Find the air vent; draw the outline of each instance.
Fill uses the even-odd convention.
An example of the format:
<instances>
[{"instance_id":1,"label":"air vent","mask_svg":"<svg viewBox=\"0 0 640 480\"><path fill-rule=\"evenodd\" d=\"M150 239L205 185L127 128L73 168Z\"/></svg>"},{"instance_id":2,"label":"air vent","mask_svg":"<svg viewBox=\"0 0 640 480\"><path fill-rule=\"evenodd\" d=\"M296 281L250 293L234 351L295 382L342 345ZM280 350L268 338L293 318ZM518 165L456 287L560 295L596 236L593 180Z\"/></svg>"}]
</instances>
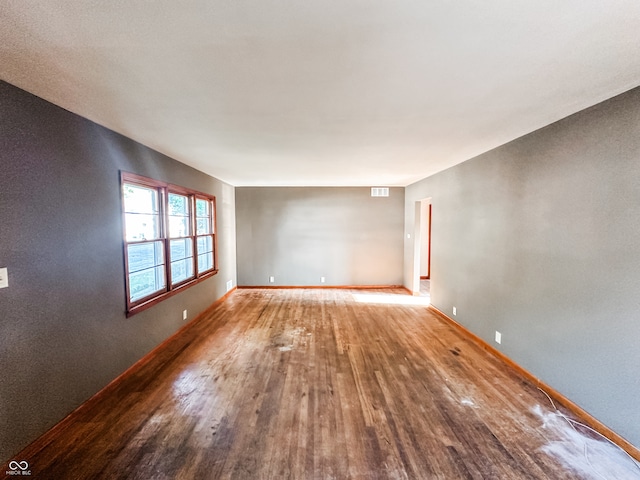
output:
<instances>
[{"instance_id":1,"label":"air vent","mask_svg":"<svg viewBox=\"0 0 640 480\"><path fill-rule=\"evenodd\" d=\"M371 196L374 197L388 197L389 195L389 188L387 187L372 187L371 190Z\"/></svg>"}]
</instances>

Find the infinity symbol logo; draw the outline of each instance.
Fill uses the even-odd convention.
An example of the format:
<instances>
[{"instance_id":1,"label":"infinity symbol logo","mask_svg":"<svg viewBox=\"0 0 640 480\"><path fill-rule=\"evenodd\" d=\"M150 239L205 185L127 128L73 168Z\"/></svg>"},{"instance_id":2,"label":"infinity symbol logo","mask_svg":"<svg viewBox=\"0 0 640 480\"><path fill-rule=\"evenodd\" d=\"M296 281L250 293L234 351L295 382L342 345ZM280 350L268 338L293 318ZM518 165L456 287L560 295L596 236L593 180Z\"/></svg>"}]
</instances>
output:
<instances>
[{"instance_id":1,"label":"infinity symbol logo","mask_svg":"<svg viewBox=\"0 0 640 480\"><path fill-rule=\"evenodd\" d=\"M18 462L16 461L11 461L9 464L9 469L12 470L23 470L23 471L28 469L29 465L27 461Z\"/></svg>"}]
</instances>

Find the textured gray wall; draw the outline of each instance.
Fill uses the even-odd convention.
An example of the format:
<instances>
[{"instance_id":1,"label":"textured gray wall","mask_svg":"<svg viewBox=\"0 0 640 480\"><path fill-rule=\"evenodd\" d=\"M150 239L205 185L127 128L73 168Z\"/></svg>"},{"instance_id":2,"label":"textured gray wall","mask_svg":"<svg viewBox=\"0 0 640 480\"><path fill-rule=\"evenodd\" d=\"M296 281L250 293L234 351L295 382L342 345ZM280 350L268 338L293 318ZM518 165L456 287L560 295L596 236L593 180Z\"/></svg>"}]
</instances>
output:
<instances>
[{"instance_id":1,"label":"textured gray wall","mask_svg":"<svg viewBox=\"0 0 640 480\"><path fill-rule=\"evenodd\" d=\"M235 279L235 221L234 188L134 142L5 83L0 81L0 266L9 268L9 287L0 291L0 461L6 460L73 410L183 325L182 310L187 308L191 319L226 292L226 281ZM221 273L130 318L125 318L125 295L119 176L120 169L214 194L218 200L219 256Z\"/></svg>"},{"instance_id":2,"label":"textured gray wall","mask_svg":"<svg viewBox=\"0 0 640 480\"><path fill-rule=\"evenodd\" d=\"M635 89L406 188L405 218L407 233L413 230L415 200L432 196L433 212L432 237L432 303L450 316L457 306L455 319L636 445L640 446L640 241L640 89ZM405 285L411 284L413 244L405 240ZM503 334L501 346L493 343L495 329Z\"/></svg>"},{"instance_id":3,"label":"textured gray wall","mask_svg":"<svg viewBox=\"0 0 640 480\"><path fill-rule=\"evenodd\" d=\"M293 285L297 286L320 285L320 276L326 276L326 285L402 285L404 188L391 188L388 198L371 198L369 188L358 187L350 188L246 187L236 189L237 223L238 285L269 285L269 276L275 276L275 285Z\"/></svg>"}]
</instances>

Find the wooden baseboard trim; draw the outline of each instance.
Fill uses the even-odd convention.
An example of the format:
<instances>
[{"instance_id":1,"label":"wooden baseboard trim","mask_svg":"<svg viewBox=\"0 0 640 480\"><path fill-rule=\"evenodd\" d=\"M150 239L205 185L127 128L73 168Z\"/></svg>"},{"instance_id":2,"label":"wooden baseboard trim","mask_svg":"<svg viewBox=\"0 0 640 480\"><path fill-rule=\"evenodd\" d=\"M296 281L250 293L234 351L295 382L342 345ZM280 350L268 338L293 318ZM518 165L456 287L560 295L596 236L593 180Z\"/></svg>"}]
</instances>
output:
<instances>
[{"instance_id":1,"label":"wooden baseboard trim","mask_svg":"<svg viewBox=\"0 0 640 480\"><path fill-rule=\"evenodd\" d=\"M134 375L147 365L158 353L164 349L187 330L202 319L221 303L236 291L236 286L224 295L213 303L202 312L189 322L181 327L174 333L167 338L100 390L80 405L65 417L18 453L14 458L30 458L45 447L57 436L67 428L85 411L92 408L101 401L105 397L115 392L122 382L127 378Z\"/></svg>"},{"instance_id":2,"label":"wooden baseboard trim","mask_svg":"<svg viewBox=\"0 0 640 480\"><path fill-rule=\"evenodd\" d=\"M640 449L635 446L590 414L577 404L549 385L544 382L515 362L510 358L464 327L434 306L430 305L428 308L439 317L452 326L480 347L500 360L517 373L545 392L557 403L561 405L570 411L581 421L601 434L620 447L636 460L640 462Z\"/></svg>"},{"instance_id":3,"label":"wooden baseboard trim","mask_svg":"<svg viewBox=\"0 0 640 480\"><path fill-rule=\"evenodd\" d=\"M268 285L267 286L263 285L251 286L243 285L236 288L241 289L352 289L361 290L384 289L407 289L402 285L314 285L304 286L286 285L282 286Z\"/></svg>"}]
</instances>

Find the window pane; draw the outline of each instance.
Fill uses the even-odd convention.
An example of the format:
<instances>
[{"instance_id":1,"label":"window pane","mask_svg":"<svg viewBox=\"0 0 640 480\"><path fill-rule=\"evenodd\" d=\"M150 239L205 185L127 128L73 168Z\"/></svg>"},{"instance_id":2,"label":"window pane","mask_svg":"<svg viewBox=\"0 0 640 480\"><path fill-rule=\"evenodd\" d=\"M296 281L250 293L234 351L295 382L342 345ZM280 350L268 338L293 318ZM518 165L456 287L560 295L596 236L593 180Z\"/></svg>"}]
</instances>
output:
<instances>
[{"instance_id":1,"label":"window pane","mask_svg":"<svg viewBox=\"0 0 640 480\"><path fill-rule=\"evenodd\" d=\"M184 238L186 239L172 240L170 242L171 260L171 280L174 285L190 278L194 277L194 269L193 246L191 238Z\"/></svg>"},{"instance_id":2,"label":"window pane","mask_svg":"<svg viewBox=\"0 0 640 480\"><path fill-rule=\"evenodd\" d=\"M197 218L197 233L198 235L211 233L211 223L209 218Z\"/></svg>"},{"instance_id":3,"label":"window pane","mask_svg":"<svg viewBox=\"0 0 640 480\"><path fill-rule=\"evenodd\" d=\"M213 241L213 237L214 236L210 235L203 236L197 237L196 244L197 244L198 264L198 273L201 273L210 270L215 267L214 266Z\"/></svg>"},{"instance_id":4,"label":"window pane","mask_svg":"<svg viewBox=\"0 0 640 480\"><path fill-rule=\"evenodd\" d=\"M213 268L213 252L204 254L198 255L198 273L204 272Z\"/></svg>"},{"instance_id":5,"label":"window pane","mask_svg":"<svg viewBox=\"0 0 640 480\"><path fill-rule=\"evenodd\" d=\"M146 240L152 240L160 238L159 217L158 215L131 213L125 213L125 221L126 237L127 241Z\"/></svg>"},{"instance_id":6,"label":"window pane","mask_svg":"<svg viewBox=\"0 0 640 480\"><path fill-rule=\"evenodd\" d=\"M200 199L196 199L196 216L201 217L209 217L209 201Z\"/></svg>"},{"instance_id":7,"label":"window pane","mask_svg":"<svg viewBox=\"0 0 640 480\"><path fill-rule=\"evenodd\" d=\"M172 238L185 237L190 235L190 216L189 197L170 193L168 196L169 224L169 236Z\"/></svg>"},{"instance_id":8,"label":"window pane","mask_svg":"<svg viewBox=\"0 0 640 480\"><path fill-rule=\"evenodd\" d=\"M193 256L192 247L192 241L189 237L185 239L175 240L170 240L170 258L172 262L178 260Z\"/></svg>"},{"instance_id":9,"label":"window pane","mask_svg":"<svg viewBox=\"0 0 640 480\"><path fill-rule=\"evenodd\" d=\"M193 258L192 257L181 260L175 261L171 263L171 268L172 284L176 284L193 277L194 275L193 262Z\"/></svg>"},{"instance_id":10,"label":"window pane","mask_svg":"<svg viewBox=\"0 0 640 480\"><path fill-rule=\"evenodd\" d=\"M211 236L203 236L197 238L197 250L198 254L200 254L213 251L213 241Z\"/></svg>"},{"instance_id":11,"label":"window pane","mask_svg":"<svg viewBox=\"0 0 640 480\"><path fill-rule=\"evenodd\" d=\"M184 237L189 236L190 232L189 223L189 217L183 217L169 216L169 229L171 238Z\"/></svg>"},{"instance_id":12,"label":"window pane","mask_svg":"<svg viewBox=\"0 0 640 480\"><path fill-rule=\"evenodd\" d=\"M129 272L132 273L158 266L163 265L164 263L163 243L159 241L158 242L154 242L128 245L128 262Z\"/></svg>"},{"instance_id":13,"label":"window pane","mask_svg":"<svg viewBox=\"0 0 640 480\"><path fill-rule=\"evenodd\" d=\"M199 235L212 233L211 228L211 202L208 200L196 199L196 227L197 225L196 233Z\"/></svg>"},{"instance_id":14,"label":"window pane","mask_svg":"<svg viewBox=\"0 0 640 480\"><path fill-rule=\"evenodd\" d=\"M165 274L164 266L159 266L129 274L130 301L134 302L155 293L165 289L166 284L164 276Z\"/></svg>"},{"instance_id":15,"label":"window pane","mask_svg":"<svg viewBox=\"0 0 640 480\"><path fill-rule=\"evenodd\" d=\"M189 216L189 200L187 196L179 195L170 193L168 196L169 215L176 215Z\"/></svg>"},{"instance_id":16,"label":"window pane","mask_svg":"<svg viewBox=\"0 0 640 480\"><path fill-rule=\"evenodd\" d=\"M125 183L123 186L123 192L125 213L159 214L158 203L158 193L157 189Z\"/></svg>"}]
</instances>

